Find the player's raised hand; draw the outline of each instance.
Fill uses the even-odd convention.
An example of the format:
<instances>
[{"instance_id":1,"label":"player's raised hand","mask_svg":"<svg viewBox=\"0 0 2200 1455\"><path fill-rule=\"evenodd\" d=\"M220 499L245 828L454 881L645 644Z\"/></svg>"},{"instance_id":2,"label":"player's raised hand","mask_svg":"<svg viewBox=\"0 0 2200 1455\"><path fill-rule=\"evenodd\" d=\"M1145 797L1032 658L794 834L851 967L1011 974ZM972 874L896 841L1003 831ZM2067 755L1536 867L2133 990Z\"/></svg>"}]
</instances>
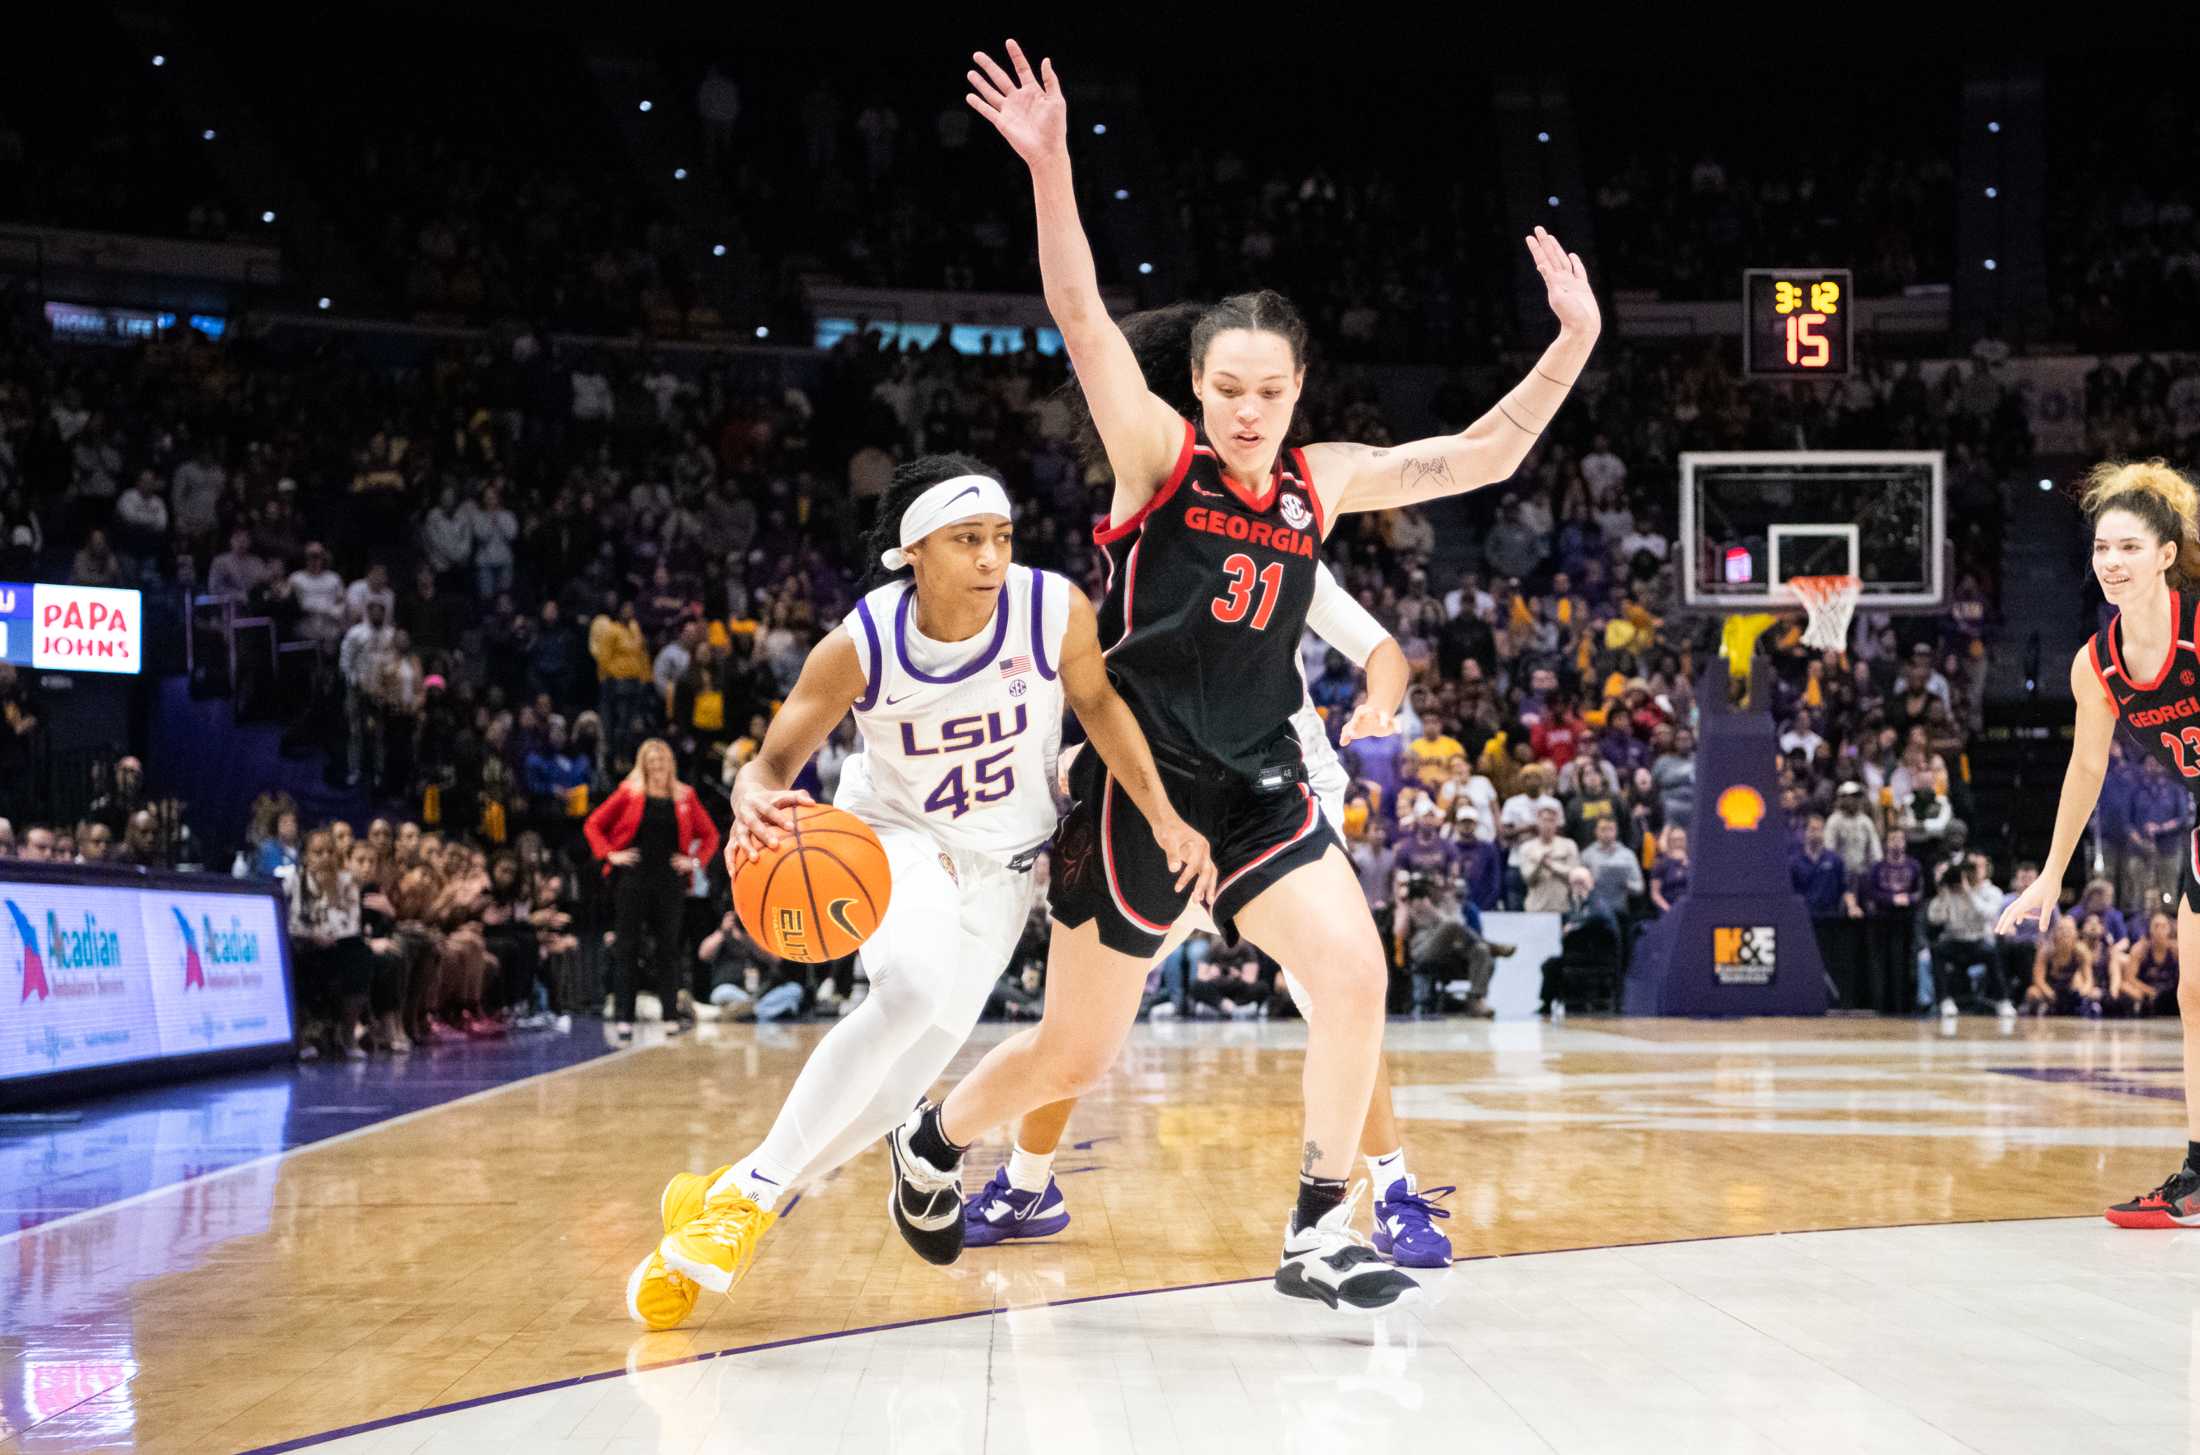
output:
<instances>
[{"instance_id":1,"label":"player's raised hand","mask_svg":"<svg viewBox=\"0 0 2200 1455\"><path fill-rule=\"evenodd\" d=\"M991 124L1027 164L1035 164L1045 158L1066 151L1067 121L1066 99L1048 59L1043 59L1035 73L1014 38L1004 44L1014 75L981 51L973 54L975 68L966 73L971 89L965 101Z\"/></svg>"},{"instance_id":2,"label":"player's raised hand","mask_svg":"<svg viewBox=\"0 0 2200 1455\"><path fill-rule=\"evenodd\" d=\"M2044 875L2038 878L2005 909L1996 924L1995 932L1997 936L2007 935L2016 926L2031 918L2036 918L2040 932L2045 933L2059 902L2060 881L2051 881Z\"/></svg>"},{"instance_id":3,"label":"player's raised hand","mask_svg":"<svg viewBox=\"0 0 2200 1455\"><path fill-rule=\"evenodd\" d=\"M1594 337L1601 329L1600 311L1580 256L1566 252L1558 240L1539 225L1525 241L1538 272L1546 286L1547 300L1563 331Z\"/></svg>"}]
</instances>

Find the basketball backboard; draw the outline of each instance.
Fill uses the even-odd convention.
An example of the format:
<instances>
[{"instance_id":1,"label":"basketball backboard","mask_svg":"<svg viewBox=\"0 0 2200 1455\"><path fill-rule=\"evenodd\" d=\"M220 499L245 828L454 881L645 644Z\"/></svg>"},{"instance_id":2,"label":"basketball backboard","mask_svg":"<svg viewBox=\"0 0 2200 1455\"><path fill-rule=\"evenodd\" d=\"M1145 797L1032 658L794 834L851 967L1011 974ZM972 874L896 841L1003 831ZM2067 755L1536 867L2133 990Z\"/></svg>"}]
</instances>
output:
<instances>
[{"instance_id":1,"label":"basketball backboard","mask_svg":"<svg viewBox=\"0 0 2200 1455\"><path fill-rule=\"evenodd\" d=\"M1684 605L1700 610L1733 611L1791 608L1799 602L1785 582L1799 575L1854 575L1861 581L1860 610L1916 611L1937 608L1945 602L1943 458L1938 451L1687 452L1681 456L1680 571Z\"/></svg>"}]
</instances>

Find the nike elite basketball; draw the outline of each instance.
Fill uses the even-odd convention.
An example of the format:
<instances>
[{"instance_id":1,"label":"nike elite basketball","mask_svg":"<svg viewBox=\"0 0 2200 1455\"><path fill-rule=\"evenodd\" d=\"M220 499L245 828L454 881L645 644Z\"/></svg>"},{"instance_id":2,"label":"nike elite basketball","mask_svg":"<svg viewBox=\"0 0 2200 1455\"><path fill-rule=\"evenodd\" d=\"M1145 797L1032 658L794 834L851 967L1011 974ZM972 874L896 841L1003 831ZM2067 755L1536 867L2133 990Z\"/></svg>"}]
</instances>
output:
<instances>
[{"instance_id":1,"label":"nike elite basketball","mask_svg":"<svg viewBox=\"0 0 2200 1455\"><path fill-rule=\"evenodd\" d=\"M780 844L745 860L733 878L734 906L745 929L764 949L785 959L815 964L851 955L874 932L886 910L892 879L885 852L874 830L853 815L830 805L800 804L792 808L797 828L781 837Z\"/></svg>"}]
</instances>

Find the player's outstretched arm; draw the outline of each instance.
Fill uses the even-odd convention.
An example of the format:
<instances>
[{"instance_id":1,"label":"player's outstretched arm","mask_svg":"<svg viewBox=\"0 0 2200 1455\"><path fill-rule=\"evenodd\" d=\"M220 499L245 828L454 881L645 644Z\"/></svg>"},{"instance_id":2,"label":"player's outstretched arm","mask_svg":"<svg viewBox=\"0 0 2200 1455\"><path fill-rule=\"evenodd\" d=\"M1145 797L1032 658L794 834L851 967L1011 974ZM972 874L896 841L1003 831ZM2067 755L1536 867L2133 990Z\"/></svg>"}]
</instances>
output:
<instances>
[{"instance_id":1,"label":"player's outstretched arm","mask_svg":"<svg viewBox=\"0 0 2200 1455\"><path fill-rule=\"evenodd\" d=\"M738 771L732 789L733 820L725 850L729 873L756 843L774 847L781 833L795 827L788 806L813 801L807 792L789 786L866 689L866 679L855 647L843 625L825 636L812 650L794 688L770 724L756 756Z\"/></svg>"},{"instance_id":2,"label":"player's outstretched arm","mask_svg":"<svg viewBox=\"0 0 2200 1455\"><path fill-rule=\"evenodd\" d=\"M1519 384L1463 432L1384 448L1345 443L1327 443L1306 447L1307 463L1330 519L1343 512L1388 509L1414 505L1510 479L1565 401L1594 348L1601 329L1600 313L1582 261L1539 226L1525 241L1546 289L1548 302L1560 327L1557 337Z\"/></svg>"},{"instance_id":3,"label":"player's outstretched arm","mask_svg":"<svg viewBox=\"0 0 2200 1455\"><path fill-rule=\"evenodd\" d=\"M1033 183L1043 288L1047 306L1062 336L1115 476L1118 520L1139 509L1168 475L1182 447L1184 423L1172 407L1150 391L1135 354L1105 308L1091 251L1077 208L1068 149L1066 97L1048 58L1034 71L1017 42L1010 39L1005 50L1014 74L981 52L974 54L966 102L995 128L1029 167Z\"/></svg>"},{"instance_id":4,"label":"player's outstretched arm","mask_svg":"<svg viewBox=\"0 0 2200 1455\"><path fill-rule=\"evenodd\" d=\"M2084 829L2094 813L2107 767L2117 716L2105 686L2093 670L2087 648L2081 647L2072 661L2070 685L2076 704L2075 737L2056 816L2052 845L2036 881L2002 913L1994 932L2003 935L2028 918L2036 918L2043 933L2057 904L2066 871Z\"/></svg>"},{"instance_id":5,"label":"player's outstretched arm","mask_svg":"<svg viewBox=\"0 0 2200 1455\"><path fill-rule=\"evenodd\" d=\"M1207 840L1182 819L1166 796L1143 729L1108 679L1098 638L1094 610L1082 592L1072 587L1069 592L1070 617L1062 641L1061 678L1068 706L1075 711L1095 751L1151 825L1180 889L1190 885L1199 904L1210 902L1217 877Z\"/></svg>"}]
</instances>

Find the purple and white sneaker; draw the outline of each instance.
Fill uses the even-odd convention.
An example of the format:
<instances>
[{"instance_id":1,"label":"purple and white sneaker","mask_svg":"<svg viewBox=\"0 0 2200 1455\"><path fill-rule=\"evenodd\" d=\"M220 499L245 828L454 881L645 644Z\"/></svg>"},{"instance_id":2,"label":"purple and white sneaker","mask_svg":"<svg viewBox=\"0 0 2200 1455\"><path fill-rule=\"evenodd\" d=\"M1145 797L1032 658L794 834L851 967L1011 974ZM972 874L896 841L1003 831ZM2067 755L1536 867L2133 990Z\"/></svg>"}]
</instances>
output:
<instances>
[{"instance_id":1,"label":"purple and white sneaker","mask_svg":"<svg viewBox=\"0 0 2200 1455\"><path fill-rule=\"evenodd\" d=\"M1433 1219L1447 1219L1452 1215L1433 1201L1456 1192L1455 1186L1432 1187L1426 1195L1419 1192L1416 1180L1410 1176L1394 1181L1374 1207L1373 1247L1399 1267L1438 1268L1450 1266L1454 1259L1450 1239L1434 1226Z\"/></svg>"},{"instance_id":2,"label":"purple and white sneaker","mask_svg":"<svg viewBox=\"0 0 2200 1455\"><path fill-rule=\"evenodd\" d=\"M1070 1219L1062 1194L1052 1176L1041 1193L1022 1192L1009 1183L1005 1164L965 1206L964 1247L987 1247L1004 1241L1045 1238L1067 1229Z\"/></svg>"}]
</instances>

